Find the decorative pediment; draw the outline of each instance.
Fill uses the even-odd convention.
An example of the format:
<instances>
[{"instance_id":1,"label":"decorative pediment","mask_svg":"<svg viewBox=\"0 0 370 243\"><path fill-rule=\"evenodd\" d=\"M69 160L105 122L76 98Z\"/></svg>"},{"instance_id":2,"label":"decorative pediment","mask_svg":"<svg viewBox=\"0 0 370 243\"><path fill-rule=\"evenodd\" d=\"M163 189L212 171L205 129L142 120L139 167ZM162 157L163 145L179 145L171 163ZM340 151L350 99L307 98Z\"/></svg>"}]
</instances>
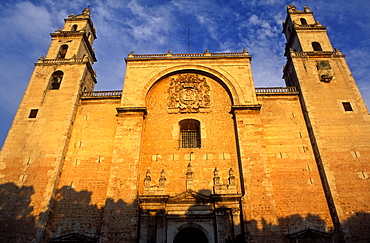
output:
<instances>
[{"instance_id":1,"label":"decorative pediment","mask_svg":"<svg viewBox=\"0 0 370 243\"><path fill-rule=\"evenodd\" d=\"M288 239L307 238L330 238L331 236L331 234L326 232L316 230L308 228L308 229L303 230L295 233L289 234L287 236Z\"/></svg>"},{"instance_id":2,"label":"decorative pediment","mask_svg":"<svg viewBox=\"0 0 370 243\"><path fill-rule=\"evenodd\" d=\"M190 189L186 191L176 195L176 196L169 198L169 203L175 203L180 202L178 203L189 202L193 203L196 202L205 202L210 201L210 196L208 196L202 193L193 191L193 190Z\"/></svg>"},{"instance_id":3,"label":"decorative pediment","mask_svg":"<svg viewBox=\"0 0 370 243\"><path fill-rule=\"evenodd\" d=\"M87 236L82 235L78 233L71 233L66 235L58 237L52 240L53 243L64 242L97 242L97 240L95 238Z\"/></svg>"}]
</instances>

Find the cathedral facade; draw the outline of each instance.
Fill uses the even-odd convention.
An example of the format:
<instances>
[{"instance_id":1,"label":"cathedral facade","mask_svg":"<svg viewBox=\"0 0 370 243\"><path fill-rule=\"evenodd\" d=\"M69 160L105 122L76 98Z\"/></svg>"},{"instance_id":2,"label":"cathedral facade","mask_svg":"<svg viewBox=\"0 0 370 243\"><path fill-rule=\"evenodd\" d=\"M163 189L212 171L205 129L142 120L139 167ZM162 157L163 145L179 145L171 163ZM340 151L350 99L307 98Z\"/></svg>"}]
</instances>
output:
<instances>
[{"instance_id":1,"label":"cathedral facade","mask_svg":"<svg viewBox=\"0 0 370 243\"><path fill-rule=\"evenodd\" d=\"M92 66L96 59L92 48L96 35L89 9L85 9L80 15L70 15L65 21L64 27L51 34L51 44L47 54L35 63L35 68L0 155L0 204L0 242L165 242L169 243L190 242L218 243L233 242L370 242L370 182L369 178L370 142L370 116L342 53L331 46L325 27L316 20L308 7L302 11L289 4L283 30L287 40L285 54L287 61L284 70L285 87L255 88L251 68L251 57L246 50L233 53L204 53L141 55L130 53L126 59L126 71L123 90L113 91L94 91L96 76Z\"/></svg>"}]
</instances>

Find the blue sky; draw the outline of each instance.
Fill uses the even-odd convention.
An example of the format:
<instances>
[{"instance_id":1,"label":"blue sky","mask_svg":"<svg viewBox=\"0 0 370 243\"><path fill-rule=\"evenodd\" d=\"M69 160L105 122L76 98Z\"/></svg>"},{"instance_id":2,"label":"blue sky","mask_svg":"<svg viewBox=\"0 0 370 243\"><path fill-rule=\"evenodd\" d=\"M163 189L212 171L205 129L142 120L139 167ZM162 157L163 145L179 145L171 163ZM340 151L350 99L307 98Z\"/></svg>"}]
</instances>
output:
<instances>
[{"instance_id":1,"label":"blue sky","mask_svg":"<svg viewBox=\"0 0 370 243\"><path fill-rule=\"evenodd\" d=\"M70 13L80 14L84 8L90 5L92 19L97 31L97 38L94 47L98 61L94 66L99 80L95 90L122 90L125 68L124 59L131 50L136 54L166 53L168 49L173 53L188 53L187 36L188 24L190 28L190 48L192 53L204 53L206 48L211 52L241 52L245 47L252 56L252 70L256 87L285 86L282 76L282 68L286 60L283 55L285 43L281 25L286 16L286 5L293 4L301 11L305 5L313 11L316 19L326 26L333 46L339 49L345 55L354 77L369 108L370 106L370 21L370 5L368 0L308 0L304 1L264 0L147 0L140 1L126 0L88 1L84 0L39 0L35 1L4 0L0 1L0 101L0 147L2 145L29 80L38 57L46 54L50 43L50 34L62 26Z\"/></svg>"}]
</instances>

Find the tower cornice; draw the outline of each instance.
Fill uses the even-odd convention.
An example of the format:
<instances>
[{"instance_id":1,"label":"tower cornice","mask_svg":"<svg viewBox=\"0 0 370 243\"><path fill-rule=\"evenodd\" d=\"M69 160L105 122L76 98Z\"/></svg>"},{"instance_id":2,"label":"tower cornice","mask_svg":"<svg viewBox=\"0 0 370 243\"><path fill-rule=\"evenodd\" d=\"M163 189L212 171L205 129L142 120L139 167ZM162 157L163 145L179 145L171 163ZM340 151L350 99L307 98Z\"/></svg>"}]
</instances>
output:
<instances>
[{"instance_id":1,"label":"tower cornice","mask_svg":"<svg viewBox=\"0 0 370 243\"><path fill-rule=\"evenodd\" d=\"M86 56L84 58L80 58L60 59L44 59L43 56L39 58L37 63L34 63L35 66L43 66L62 65L71 65L86 64L89 71L92 75L94 83L97 83L95 71L93 69L91 64Z\"/></svg>"}]
</instances>

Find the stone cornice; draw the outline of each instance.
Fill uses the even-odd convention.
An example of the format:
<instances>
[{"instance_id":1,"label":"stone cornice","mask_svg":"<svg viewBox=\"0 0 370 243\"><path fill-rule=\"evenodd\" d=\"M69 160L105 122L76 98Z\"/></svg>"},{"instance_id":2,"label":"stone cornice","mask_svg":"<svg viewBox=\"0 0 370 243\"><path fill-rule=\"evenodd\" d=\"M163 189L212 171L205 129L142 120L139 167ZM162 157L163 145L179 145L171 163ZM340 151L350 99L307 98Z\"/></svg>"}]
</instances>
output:
<instances>
[{"instance_id":1,"label":"stone cornice","mask_svg":"<svg viewBox=\"0 0 370 243\"><path fill-rule=\"evenodd\" d=\"M86 56L82 58L78 58L62 59L44 59L43 55L42 57L39 58L37 63L34 63L35 66L43 66L62 65L71 65L82 64L86 64L87 67L90 73L91 73L95 83L97 83L95 71L93 69L91 64Z\"/></svg>"},{"instance_id":2,"label":"stone cornice","mask_svg":"<svg viewBox=\"0 0 370 243\"><path fill-rule=\"evenodd\" d=\"M326 57L330 57L328 58L335 57L345 57L339 50L335 49L332 51L319 51L301 52L294 52L292 49L290 52L290 57L293 58L312 58L321 57L319 58Z\"/></svg>"},{"instance_id":3,"label":"stone cornice","mask_svg":"<svg viewBox=\"0 0 370 243\"><path fill-rule=\"evenodd\" d=\"M248 53L244 48L243 52L223 53L210 53L207 49L205 53L189 53L177 54L173 54L169 51L165 54L149 54L135 55L132 51L125 60L126 62L129 61L136 61L157 60L167 60L188 59L228 59L233 58L231 59L240 58L247 58L251 60L252 56L248 54Z\"/></svg>"},{"instance_id":4,"label":"stone cornice","mask_svg":"<svg viewBox=\"0 0 370 243\"><path fill-rule=\"evenodd\" d=\"M246 105L233 105L232 107L232 111L234 112L236 111L251 110L259 111L261 109L262 105L260 104L248 104Z\"/></svg>"},{"instance_id":5,"label":"stone cornice","mask_svg":"<svg viewBox=\"0 0 370 243\"><path fill-rule=\"evenodd\" d=\"M145 115L147 114L147 110L146 107L118 107L116 108L118 115L128 114L129 112L130 114L137 113L143 113L141 114Z\"/></svg>"}]
</instances>

